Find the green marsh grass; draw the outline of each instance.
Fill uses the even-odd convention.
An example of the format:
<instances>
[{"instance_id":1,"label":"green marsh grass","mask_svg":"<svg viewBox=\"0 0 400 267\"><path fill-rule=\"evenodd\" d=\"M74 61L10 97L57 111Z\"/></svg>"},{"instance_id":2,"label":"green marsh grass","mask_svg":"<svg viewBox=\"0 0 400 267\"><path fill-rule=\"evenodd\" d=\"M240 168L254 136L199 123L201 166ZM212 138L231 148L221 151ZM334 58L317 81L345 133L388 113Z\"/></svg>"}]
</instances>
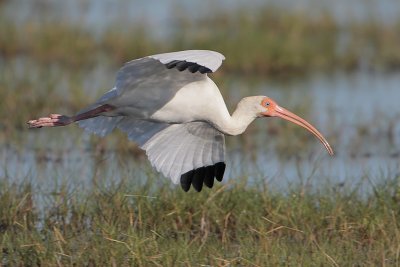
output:
<instances>
[{"instance_id":1,"label":"green marsh grass","mask_svg":"<svg viewBox=\"0 0 400 267\"><path fill-rule=\"evenodd\" d=\"M74 68L88 68L99 63L102 58L107 58L115 66L135 58L155 53L186 49L210 49L222 52L227 58L222 71L236 73L265 75L270 74L302 74L317 70L329 71L335 69L353 70L362 67L385 69L398 69L400 65L400 52L397 48L400 41L400 21L389 24L380 23L375 20L361 22L351 21L340 24L328 10L317 16L311 16L307 13L296 11L289 11L276 7L266 5L256 10L249 11L241 10L230 12L219 11L205 17L199 18L186 17L182 14L176 15L170 34L163 39L155 36L145 22L127 27L123 20L107 27L101 34L93 34L88 30L73 24L28 22L17 26L13 22L2 19L0 25L0 55L6 60L17 56L24 55L42 64L56 62Z\"/></svg>"},{"instance_id":2,"label":"green marsh grass","mask_svg":"<svg viewBox=\"0 0 400 267\"><path fill-rule=\"evenodd\" d=\"M344 187L329 185L316 189L294 186L285 192L271 191L261 178L255 186L246 185L239 179L200 193L193 192L185 193L178 187L172 189L167 182L153 186L154 179L150 178L146 184L135 185L134 180L95 186L84 192L64 185L53 192L40 192L28 183L16 184L2 182L0 196L0 262L5 266L149 266L310 266L395 266L399 264L400 237L399 210L399 177L392 177L389 183L372 187L373 194L366 195L356 189L352 191ZM39 207L36 200L39 192L47 207Z\"/></svg>"}]
</instances>

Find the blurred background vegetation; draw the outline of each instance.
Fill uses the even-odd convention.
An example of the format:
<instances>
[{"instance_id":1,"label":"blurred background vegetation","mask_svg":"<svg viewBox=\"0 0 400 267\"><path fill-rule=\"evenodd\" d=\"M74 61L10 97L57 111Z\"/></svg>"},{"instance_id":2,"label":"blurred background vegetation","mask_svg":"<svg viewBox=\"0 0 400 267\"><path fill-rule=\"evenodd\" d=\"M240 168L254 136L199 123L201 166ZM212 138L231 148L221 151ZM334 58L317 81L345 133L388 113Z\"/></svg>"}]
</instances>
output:
<instances>
[{"instance_id":1,"label":"blurred background vegetation","mask_svg":"<svg viewBox=\"0 0 400 267\"><path fill-rule=\"evenodd\" d=\"M1 0L0 6L0 266L105 266L181 266L275 266L298 265L302 266L399 265L400 237L399 219L400 175L400 3L395 0L371 0L235 1L112 1L102 0L46 1ZM212 77L220 87L230 111L240 98L249 95L267 95L311 121L321 130L333 146L337 156L329 158L315 139L298 127L276 120L256 121L243 136L228 138L227 171L223 183L210 190L185 194L151 169L143 152L118 132L104 139L83 134L78 127L47 129L28 131L25 124L27 120L54 112L73 114L114 86L115 72L124 62L147 55L186 49L211 49L227 56L221 68Z\"/></svg>"},{"instance_id":2,"label":"blurred background vegetation","mask_svg":"<svg viewBox=\"0 0 400 267\"><path fill-rule=\"evenodd\" d=\"M129 11L109 23L104 22L102 26L82 26L80 21L84 22L90 10L101 4L89 1L81 1L87 5L84 10L78 9L73 18L66 17L59 19L48 15L55 9L67 9L71 6L43 1L34 4L25 4L25 9L33 8L23 21L16 21L10 16L2 16L1 27L0 54L5 61L18 57L27 57L42 65L54 63L71 68L77 67L86 68L92 67L105 59L115 68L128 60L163 51L171 51L192 48L200 48L221 51L229 58L221 71L228 72L264 75L273 74L300 74L317 70L331 71L335 69L355 70L361 68L394 70L400 68L400 57L397 47L400 37L400 20L382 24L382 18L372 16L359 20L338 21L328 7L322 8L317 14L308 13L306 8L297 10L290 7L290 3L282 7L271 4L250 4L247 9L236 3L237 8L227 10L217 4L209 3L211 10L215 4L215 9L202 16L195 16L190 12L177 8L169 15L168 26L162 25L160 30L149 26L150 22L156 14L143 14L144 20L139 21L129 17ZM134 9L140 9L140 4L123 2L119 5ZM96 14L98 21L105 14ZM368 4L368 1L357 1L361 4ZM3 6L7 6L7 1L3 1ZM154 4L154 9L162 8Z\"/></svg>"}]
</instances>

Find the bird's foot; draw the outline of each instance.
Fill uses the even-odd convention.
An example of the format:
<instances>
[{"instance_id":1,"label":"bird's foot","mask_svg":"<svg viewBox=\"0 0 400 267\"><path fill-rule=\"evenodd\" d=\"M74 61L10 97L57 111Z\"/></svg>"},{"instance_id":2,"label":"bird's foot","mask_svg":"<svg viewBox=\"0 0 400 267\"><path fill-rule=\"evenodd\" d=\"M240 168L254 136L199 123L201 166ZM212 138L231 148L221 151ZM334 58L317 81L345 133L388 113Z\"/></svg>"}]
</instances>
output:
<instances>
[{"instance_id":1,"label":"bird's foot","mask_svg":"<svg viewBox=\"0 0 400 267\"><path fill-rule=\"evenodd\" d=\"M35 120L31 120L27 122L29 128L33 128L50 127L61 126L65 126L73 122L73 118L64 115L56 114L50 114L49 117L43 117Z\"/></svg>"}]
</instances>

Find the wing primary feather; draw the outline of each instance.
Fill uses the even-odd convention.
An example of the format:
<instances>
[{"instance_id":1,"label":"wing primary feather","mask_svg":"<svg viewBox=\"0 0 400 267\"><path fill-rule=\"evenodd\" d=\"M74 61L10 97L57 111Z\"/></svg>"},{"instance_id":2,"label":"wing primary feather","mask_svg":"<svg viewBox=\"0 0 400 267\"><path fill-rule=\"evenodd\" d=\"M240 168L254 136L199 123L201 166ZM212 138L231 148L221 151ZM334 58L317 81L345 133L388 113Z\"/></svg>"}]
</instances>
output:
<instances>
[{"instance_id":1,"label":"wing primary feather","mask_svg":"<svg viewBox=\"0 0 400 267\"><path fill-rule=\"evenodd\" d=\"M183 62L180 60L174 60L166 64L166 67L169 69L171 69L175 67L178 63Z\"/></svg>"},{"instance_id":2,"label":"wing primary feather","mask_svg":"<svg viewBox=\"0 0 400 267\"><path fill-rule=\"evenodd\" d=\"M198 71L202 74L209 73L213 72L211 70L211 69L208 68L203 66L200 66Z\"/></svg>"},{"instance_id":3,"label":"wing primary feather","mask_svg":"<svg viewBox=\"0 0 400 267\"><path fill-rule=\"evenodd\" d=\"M198 71L201 66L197 64L194 64L190 66L189 65L188 70L192 73L194 73Z\"/></svg>"},{"instance_id":4,"label":"wing primary feather","mask_svg":"<svg viewBox=\"0 0 400 267\"><path fill-rule=\"evenodd\" d=\"M170 62L165 64L168 69L176 68L180 71L183 71L187 69L192 73L194 73L198 71L202 74L208 73L212 73L212 70L204 66L202 66L196 63L187 61L185 60L174 60Z\"/></svg>"},{"instance_id":5,"label":"wing primary feather","mask_svg":"<svg viewBox=\"0 0 400 267\"><path fill-rule=\"evenodd\" d=\"M181 176L180 181L182 189L186 192L188 192L192 183L193 177L196 171L192 170L188 172L187 172Z\"/></svg>"},{"instance_id":6,"label":"wing primary feather","mask_svg":"<svg viewBox=\"0 0 400 267\"><path fill-rule=\"evenodd\" d=\"M213 165L205 167L204 183L207 187L212 188L214 183L215 171L215 167L216 166Z\"/></svg>"},{"instance_id":7,"label":"wing primary feather","mask_svg":"<svg viewBox=\"0 0 400 267\"><path fill-rule=\"evenodd\" d=\"M184 61L179 62L176 66L176 68L180 71L182 71L186 69L190 66L194 64L195 64L195 63Z\"/></svg>"},{"instance_id":8,"label":"wing primary feather","mask_svg":"<svg viewBox=\"0 0 400 267\"><path fill-rule=\"evenodd\" d=\"M216 179L220 182L222 181L225 170L226 164L223 162L219 162L214 165L215 167L215 175Z\"/></svg>"},{"instance_id":9,"label":"wing primary feather","mask_svg":"<svg viewBox=\"0 0 400 267\"><path fill-rule=\"evenodd\" d=\"M200 192L202 190L205 174L205 167L200 167L202 168L199 168L194 171L194 175L192 180L192 184L194 188L197 192Z\"/></svg>"}]
</instances>

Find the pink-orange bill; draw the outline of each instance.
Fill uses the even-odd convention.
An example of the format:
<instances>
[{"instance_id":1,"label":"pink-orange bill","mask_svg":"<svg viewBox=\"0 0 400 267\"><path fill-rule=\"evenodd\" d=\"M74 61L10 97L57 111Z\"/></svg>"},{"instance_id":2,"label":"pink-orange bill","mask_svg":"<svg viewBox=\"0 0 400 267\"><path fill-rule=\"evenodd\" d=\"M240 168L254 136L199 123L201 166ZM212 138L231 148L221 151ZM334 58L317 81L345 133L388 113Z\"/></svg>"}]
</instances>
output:
<instances>
[{"instance_id":1,"label":"pink-orange bill","mask_svg":"<svg viewBox=\"0 0 400 267\"><path fill-rule=\"evenodd\" d=\"M287 110L277 105L274 105L273 110L273 111L265 115L270 116L275 116L292 122L298 125L303 127L315 135L321 142L325 147L330 155L333 156L334 154L333 150L327 141L321 133L313 126L308 122L302 118Z\"/></svg>"}]
</instances>

